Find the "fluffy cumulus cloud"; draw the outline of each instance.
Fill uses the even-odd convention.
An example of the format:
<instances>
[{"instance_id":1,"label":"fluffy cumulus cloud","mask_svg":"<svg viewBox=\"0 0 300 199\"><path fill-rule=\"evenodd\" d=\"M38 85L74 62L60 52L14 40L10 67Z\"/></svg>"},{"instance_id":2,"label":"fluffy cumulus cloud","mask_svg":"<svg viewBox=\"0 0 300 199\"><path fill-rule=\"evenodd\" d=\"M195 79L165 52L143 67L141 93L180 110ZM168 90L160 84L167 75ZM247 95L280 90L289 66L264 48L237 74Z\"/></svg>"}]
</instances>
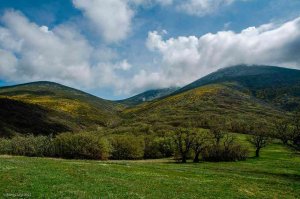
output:
<instances>
[{"instance_id":1,"label":"fluffy cumulus cloud","mask_svg":"<svg viewBox=\"0 0 300 199\"><path fill-rule=\"evenodd\" d=\"M72 0L74 6L83 12L83 14L91 26L91 30L95 30L105 41L109 42L118 42L126 39L131 30L132 22L135 13L134 9L138 6L147 5L154 5L156 4L164 6L173 4L173 0L87 0Z\"/></svg>"},{"instance_id":2,"label":"fluffy cumulus cloud","mask_svg":"<svg viewBox=\"0 0 300 199\"><path fill-rule=\"evenodd\" d=\"M238 33L230 31L222 31L215 34L209 33L199 37L193 36L185 37L171 38L164 40L162 35L155 31L149 33L147 43L149 49L161 55L162 61L162 71L163 83L167 78L170 84L178 84L183 85L190 82L191 80L196 79L220 68L232 65L241 64L267 64L294 67L300 67L300 18L298 18L280 25L272 24L266 24L259 27L250 27Z\"/></svg>"},{"instance_id":3,"label":"fluffy cumulus cloud","mask_svg":"<svg viewBox=\"0 0 300 199\"><path fill-rule=\"evenodd\" d=\"M125 39L130 31L131 25L131 21L134 15L133 11L129 6L127 1L123 0L88 0L90 1L84 0L73 0L74 6L82 11L84 15L91 23L93 29L97 30L106 41L111 42L116 42Z\"/></svg>"},{"instance_id":4,"label":"fluffy cumulus cloud","mask_svg":"<svg viewBox=\"0 0 300 199\"><path fill-rule=\"evenodd\" d=\"M220 8L221 7L226 6L231 4L235 1L238 1L236 0L183 0L185 1L181 1L181 3L178 3L177 8L178 10L186 13L191 15L202 16L210 14L214 12Z\"/></svg>"},{"instance_id":5,"label":"fluffy cumulus cloud","mask_svg":"<svg viewBox=\"0 0 300 199\"><path fill-rule=\"evenodd\" d=\"M129 70L132 66L125 60L111 62L115 55L110 50L103 48L96 48L90 45L88 41L73 28L69 26L63 25L58 26L51 30L45 26L40 27L36 24L29 21L25 16L18 12L14 11L8 11L3 15L1 20L3 25L0 29L0 78L12 81L25 81L48 80L85 87L116 86L121 85L115 73L119 70Z\"/></svg>"}]
</instances>

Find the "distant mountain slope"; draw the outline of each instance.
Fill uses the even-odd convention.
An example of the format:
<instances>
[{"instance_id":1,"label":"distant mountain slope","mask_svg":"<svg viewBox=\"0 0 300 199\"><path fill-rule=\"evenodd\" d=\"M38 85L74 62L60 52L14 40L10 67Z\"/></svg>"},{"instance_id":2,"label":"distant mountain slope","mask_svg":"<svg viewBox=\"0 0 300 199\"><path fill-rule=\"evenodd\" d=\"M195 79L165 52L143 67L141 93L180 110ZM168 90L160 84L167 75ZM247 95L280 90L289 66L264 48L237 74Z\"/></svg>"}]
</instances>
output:
<instances>
[{"instance_id":1,"label":"distant mountain slope","mask_svg":"<svg viewBox=\"0 0 300 199\"><path fill-rule=\"evenodd\" d=\"M179 126L186 125L190 123L193 123L203 127L207 125L211 121L215 121L218 119L225 119L228 123L228 125L232 125L231 130L243 132L243 128L250 122L257 122L265 120L270 123L272 122L277 118L282 118L286 115L285 112L273 106L255 98L250 95L236 89L234 89L234 84L211 84L194 89L151 102L142 104L138 106L124 110L124 113L127 118L135 118L134 121L143 122L151 124L172 125Z\"/></svg>"},{"instance_id":2,"label":"distant mountain slope","mask_svg":"<svg viewBox=\"0 0 300 199\"><path fill-rule=\"evenodd\" d=\"M238 83L234 85L251 93L255 97L271 103L282 108L286 110L292 110L300 106L300 70L291 69L271 66L260 66L256 65L250 66L244 65L240 65L222 69L210 74L174 92L174 94L180 93L196 88L206 85L215 83L232 82Z\"/></svg>"},{"instance_id":3,"label":"distant mountain slope","mask_svg":"<svg viewBox=\"0 0 300 199\"><path fill-rule=\"evenodd\" d=\"M224 119L231 125L230 129L243 132L242 128L245 128L249 122L257 122L266 121L271 127L275 119L289 117L289 111L293 111L300 106L300 71L298 70L268 66L250 66L242 65L222 69L217 71L190 84L161 99L139 105L125 110L124 115L129 119L134 117L136 121L152 124L160 124L185 125L190 122L203 126L207 125L210 121L214 121L219 118Z\"/></svg>"},{"instance_id":4,"label":"distant mountain slope","mask_svg":"<svg viewBox=\"0 0 300 199\"><path fill-rule=\"evenodd\" d=\"M35 82L21 85L0 88L0 135L9 135L13 133L25 133L44 134L57 133L65 131L71 131L90 128L95 128L104 126L108 126L119 120L118 112L120 111L121 105L110 101L104 100L78 90L55 83L49 82Z\"/></svg>"},{"instance_id":5,"label":"distant mountain slope","mask_svg":"<svg viewBox=\"0 0 300 199\"><path fill-rule=\"evenodd\" d=\"M173 87L175 88L170 88L151 90L147 91L137 95L129 98L127 99L116 101L122 104L124 104L128 106L134 106L142 103L145 102L154 101L152 100L158 99L165 96L169 95L179 89L180 88Z\"/></svg>"}]
</instances>

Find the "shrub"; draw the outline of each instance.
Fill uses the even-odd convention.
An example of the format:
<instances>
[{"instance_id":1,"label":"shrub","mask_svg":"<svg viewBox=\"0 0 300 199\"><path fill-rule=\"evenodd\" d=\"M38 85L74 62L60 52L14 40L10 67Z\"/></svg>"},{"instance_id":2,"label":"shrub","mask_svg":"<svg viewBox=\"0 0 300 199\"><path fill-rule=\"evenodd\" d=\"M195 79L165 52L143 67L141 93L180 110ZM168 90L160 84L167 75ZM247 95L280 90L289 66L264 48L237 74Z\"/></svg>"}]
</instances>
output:
<instances>
[{"instance_id":1,"label":"shrub","mask_svg":"<svg viewBox=\"0 0 300 199\"><path fill-rule=\"evenodd\" d=\"M6 155L12 154L11 141L12 140L6 139L0 139L0 154L8 154Z\"/></svg>"},{"instance_id":2,"label":"shrub","mask_svg":"<svg viewBox=\"0 0 300 199\"><path fill-rule=\"evenodd\" d=\"M17 155L30 156L35 156L39 157L46 156L52 156L53 154L53 146L52 139L51 137L43 136L36 136L30 135L28 136L15 136L11 139L2 139L0 142L0 153L3 154Z\"/></svg>"},{"instance_id":3,"label":"shrub","mask_svg":"<svg viewBox=\"0 0 300 199\"><path fill-rule=\"evenodd\" d=\"M142 137L136 137L129 135L123 135L121 136L116 136L112 137L110 141L111 143L112 148L111 159L120 160L126 159L130 160L137 159L142 159L144 155L144 149L145 145L144 140Z\"/></svg>"},{"instance_id":4,"label":"shrub","mask_svg":"<svg viewBox=\"0 0 300 199\"><path fill-rule=\"evenodd\" d=\"M106 140L99 137L94 134L88 133L79 133L75 134L71 133L64 133L57 136L54 141L55 148L56 152L56 156L65 158L86 159L95 159L104 160L108 158L109 156L110 149L109 144Z\"/></svg>"},{"instance_id":5,"label":"shrub","mask_svg":"<svg viewBox=\"0 0 300 199\"><path fill-rule=\"evenodd\" d=\"M174 148L173 143L171 138L165 137L146 137L145 140L144 159L153 159L167 157L171 157L173 154Z\"/></svg>"},{"instance_id":6,"label":"shrub","mask_svg":"<svg viewBox=\"0 0 300 199\"><path fill-rule=\"evenodd\" d=\"M202 155L203 160L206 161L216 162L227 161L236 161L245 160L248 156L249 151L245 148L240 145L240 144L235 143L233 144L232 144L227 147L225 147L221 145L212 145L203 150Z\"/></svg>"}]
</instances>

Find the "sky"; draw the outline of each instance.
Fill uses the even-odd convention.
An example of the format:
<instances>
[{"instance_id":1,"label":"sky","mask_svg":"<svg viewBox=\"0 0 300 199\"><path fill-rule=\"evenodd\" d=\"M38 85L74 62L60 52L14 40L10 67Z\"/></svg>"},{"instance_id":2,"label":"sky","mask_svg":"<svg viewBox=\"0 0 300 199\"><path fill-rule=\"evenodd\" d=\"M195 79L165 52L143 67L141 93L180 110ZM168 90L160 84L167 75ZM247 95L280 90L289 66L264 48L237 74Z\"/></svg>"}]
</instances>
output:
<instances>
[{"instance_id":1,"label":"sky","mask_svg":"<svg viewBox=\"0 0 300 199\"><path fill-rule=\"evenodd\" d=\"M102 98L115 100L122 99L147 90L162 88L183 86L221 68L239 64L273 65L300 69L300 0L294 0L62 0L0 0L0 86L11 85L36 81L52 81L86 91Z\"/></svg>"}]
</instances>

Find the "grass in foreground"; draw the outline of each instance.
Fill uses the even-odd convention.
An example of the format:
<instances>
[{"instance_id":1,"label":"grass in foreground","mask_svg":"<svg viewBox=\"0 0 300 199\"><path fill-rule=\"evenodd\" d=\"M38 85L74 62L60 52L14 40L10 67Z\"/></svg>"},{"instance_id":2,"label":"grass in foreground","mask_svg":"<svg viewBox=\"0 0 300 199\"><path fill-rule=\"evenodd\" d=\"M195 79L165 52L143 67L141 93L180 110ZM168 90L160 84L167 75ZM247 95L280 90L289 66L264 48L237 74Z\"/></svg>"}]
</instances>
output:
<instances>
[{"instance_id":1,"label":"grass in foreground","mask_svg":"<svg viewBox=\"0 0 300 199\"><path fill-rule=\"evenodd\" d=\"M258 159L252 158L241 162L221 163L177 164L169 160L129 161L110 161L106 162L96 161L70 160L4 156L0 156L0 198L11 196L19 196L35 198L60 198L64 197L73 198L300 198L300 157L287 150L280 145L275 144L262 151L262 157Z\"/></svg>"}]
</instances>

